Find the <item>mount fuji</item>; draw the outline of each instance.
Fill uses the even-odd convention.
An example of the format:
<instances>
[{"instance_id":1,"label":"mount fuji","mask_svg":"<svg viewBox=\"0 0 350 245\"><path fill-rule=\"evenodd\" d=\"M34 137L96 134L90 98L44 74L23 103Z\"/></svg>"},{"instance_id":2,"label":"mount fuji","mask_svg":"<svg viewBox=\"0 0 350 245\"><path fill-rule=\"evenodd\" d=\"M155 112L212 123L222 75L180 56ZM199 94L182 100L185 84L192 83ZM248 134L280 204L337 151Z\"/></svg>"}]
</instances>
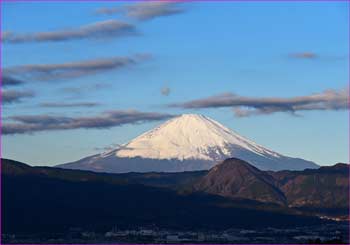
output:
<instances>
[{"instance_id":1,"label":"mount fuji","mask_svg":"<svg viewBox=\"0 0 350 245\"><path fill-rule=\"evenodd\" d=\"M207 170L223 160L233 157L245 160L261 170L301 170L307 168L317 168L318 166L313 162L298 158L288 157L268 149L240 135L212 119L202 115L192 114L185 114L169 120L157 127L135 138L128 143L110 151L84 158L75 162L63 164L56 166L62 168L88 170L103 172L123 173L128 172L176 172L202 170Z\"/></svg>"}]
</instances>

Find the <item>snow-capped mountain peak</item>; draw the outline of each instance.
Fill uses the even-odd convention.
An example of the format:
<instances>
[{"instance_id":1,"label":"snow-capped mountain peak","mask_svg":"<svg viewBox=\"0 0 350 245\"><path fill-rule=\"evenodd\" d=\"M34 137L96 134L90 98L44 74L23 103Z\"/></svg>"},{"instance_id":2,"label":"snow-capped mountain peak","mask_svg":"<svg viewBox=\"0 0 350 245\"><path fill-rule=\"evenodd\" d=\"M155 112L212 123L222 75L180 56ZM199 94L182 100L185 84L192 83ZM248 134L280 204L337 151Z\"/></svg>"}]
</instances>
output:
<instances>
[{"instance_id":1,"label":"snow-capped mountain peak","mask_svg":"<svg viewBox=\"0 0 350 245\"><path fill-rule=\"evenodd\" d=\"M156 159L175 159L182 160L191 159L212 160L210 161L221 160L231 157L235 150L247 150L263 156L270 155L278 158L280 155L261 146L241 136L219 123L203 115L191 114L184 114L169 120L163 124L141 135L128 143L115 152L116 156L121 157L138 157Z\"/></svg>"},{"instance_id":2,"label":"snow-capped mountain peak","mask_svg":"<svg viewBox=\"0 0 350 245\"><path fill-rule=\"evenodd\" d=\"M246 161L258 168L262 170L281 170L285 169L296 170L318 167L315 163L303 159L288 157L265 148L241 136L235 132L219 123L203 115L189 114L185 114L171 119L157 127L147 132L132 140L128 143L120 146L113 150L87 157L75 162L59 165L61 168L79 169L106 172L122 173L127 172L177 172L209 169L225 159L235 157Z\"/></svg>"}]
</instances>

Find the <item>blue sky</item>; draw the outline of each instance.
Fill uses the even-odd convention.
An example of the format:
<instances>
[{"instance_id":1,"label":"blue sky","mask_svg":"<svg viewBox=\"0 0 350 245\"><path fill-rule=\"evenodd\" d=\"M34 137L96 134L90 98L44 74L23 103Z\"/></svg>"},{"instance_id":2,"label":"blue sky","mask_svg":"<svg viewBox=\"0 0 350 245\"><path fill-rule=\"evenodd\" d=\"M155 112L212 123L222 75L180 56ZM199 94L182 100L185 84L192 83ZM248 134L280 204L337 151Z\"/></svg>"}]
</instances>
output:
<instances>
[{"instance_id":1,"label":"blue sky","mask_svg":"<svg viewBox=\"0 0 350 245\"><path fill-rule=\"evenodd\" d=\"M59 3L51 2L4 2L2 6L2 31L3 35L2 52L3 73L25 82L17 86L9 86L3 90L28 91L33 94L13 102L3 104L2 113L4 127L18 123L12 118L16 116L40 115L75 118L93 117L107 111L135 110L142 112L164 114L200 113L213 118L239 133L270 149L289 156L305 158L322 165L333 164L337 162L348 162L348 112L345 108L296 110L297 116L285 111L240 117L236 117L231 107L212 107L198 108L168 107L174 103L178 104L226 93L233 93L243 97L256 98L277 98L281 99L312 95L330 89L338 91L348 86L348 61L349 15L347 2L204 2L172 3L160 11L176 10L163 15L157 13L147 19L140 18L144 7L140 5L136 16L127 11L138 2L63 2ZM124 143L145 131L163 122L163 117L145 122L125 123L109 128L81 128L53 130L48 129L22 133L9 133L2 136L2 156L35 165L53 165L72 161L100 152L103 147ZM43 79L33 71L32 64L64 64L68 66L75 62L95 61L120 56L132 59L125 67L113 69L103 69L83 75L71 68L66 68L79 74L75 77L55 77L55 73L62 70L49 70ZM103 37L81 37L62 40L32 40L34 35L44 32L53 33L78 29L84 26L111 20L126 23L134 28L135 33L118 36L103 33ZM98 103L98 106L72 106L82 102ZM111 14L102 13L101 9L118 10ZM4 35L24 39L17 43ZM160 92L167 87L170 92L166 96ZM59 106L63 103L71 106Z\"/></svg>"}]
</instances>

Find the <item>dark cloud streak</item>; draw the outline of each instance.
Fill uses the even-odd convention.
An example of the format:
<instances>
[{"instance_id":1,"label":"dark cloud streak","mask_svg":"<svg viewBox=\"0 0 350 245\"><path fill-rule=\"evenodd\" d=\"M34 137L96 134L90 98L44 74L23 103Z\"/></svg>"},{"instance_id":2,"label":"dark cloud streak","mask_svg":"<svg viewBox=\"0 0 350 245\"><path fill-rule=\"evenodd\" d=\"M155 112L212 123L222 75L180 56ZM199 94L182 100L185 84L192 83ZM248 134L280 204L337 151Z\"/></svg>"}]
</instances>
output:
<instances>
[{"instance_id":1,"label":"dark cloud streak","mask_svg":"<svg viewBox=\"0 0 350 245\"><path fill-rule=\"evenodd\" d=\"M70 117L62 116L40 115L26 115L14 116L7 118L14 122L3 123L2 133L5 135L24 134L30 134L41 131L63 130L78 129L84 128L85 129L104 129L127 124L134 124L151 121L157 121L170 118L173 115L150 112L141 112L133 110L116 110L112 111L104 112L98 115L89 117Z\"/></svg>"},{"instance_id":2,"label":"dark cloud streak","mask_svg":"<svg viewBox=\"0 0 350 245\"><path fill-rule=\"evenodd\" d=\"M93 102L75 102L71 103L61 102L47 102L45 103L41 103L40 105L41 107L56 108L62 108L79 107L95 107L100 105L99 103Z\"/></svg>"},{"instance_id":3,"label":"dark cloud streak","mask_svg":"<svg viewBox=\"0 0 350 245\"><path fill-rule=\"evenodd\" d=\"M293 114L299 111L322 110L347 110L349 106L349 88L345 88L340 90L334 90L330 89L320 93L303 96L300 96L288 98L270 97L265 98L247 97L236 95L231 93L227 93L215 96L183 103L170 105L170 107L180 107L186 109L217 108L228 107L233 108L236 117L243 117L255 115L264 115L279 112L285 112Z\"/></svg>"},{"instance_id":4,"label":"dark cloud streak","mask_svg":"<svg viewBox=\"0 0 350 245\"><path fill-rule=\"evenodd\" d=\"M34 92L30 91L26 91L8 90L2 90L2 103L5 104L9 104L23 102L21 101L25 98L30 98L35 96Z\"/></svg>"},{"instance_id":5,"label":"dark cloud streak","mask_svg":"<svg viewBox=\"0 0 350 245\"><path fill-rule=\"evenodd\" d=\"M16 86L24 84L25 82L19 79L14 78L9 76L3 75L2 78L2 87Z\"/></svg>"},{"instance_id":6,"label":"dark cloud streak","mask_svg":"<svg viewBox=\"0 0 350 245\"><path fill-rule=\"evenodd\" d=\"M179 14L185 12L185 10L181 5L180 7L181 2L171 1L146 1L140 2L134 4L118 7L100 8L95 11L96 14L101 14L110 15L120 13L124 14L129 17L141 21L146 21L161 17Z\"/></svg>"},{"instance_id":7,"label":"dark cloud streak","mask_svg":"<svg viewBox=\"0 0 350 245\"><path fill-rule=\"evenodd\" d=\"M114 57L80 61L76 62L71 62L56 64L32 64L20 66L5 68L4 71L8 74L20 76L26 79L33 80L47 80L60 79L75 78L82 77L87 75L99 73L113 70L117 70L125 67L132 66L136 65L151 58L151 54L138 54L131 56L120 56Z\"/></svg>"},{"instance_id":8,"label":"dark cloud streak","mask_svg":"<svg viewBox=\"0 0 350 245\"><path fill-rule=\"evenodd\" d=\"M139 34L134 25L115 20L108 20L106 21L102 21L79 27L80 28L62 30L43 32L31 33L23 34L15 33L8 31L3 33L2 38L2 42L7 43L12 43L17 44L17 43L40 42L55 42L73 40L96 38L107 38L128 36L137 35Z\"/></svg>"},{"instance_id":9,"label":"dark cloud streak","mask_svg":"<svg viewBox=\"0 0 350 245\"><path fill-rule=\"evenodd\" d=\"M181 2L169 1L170 2L162 1L151 1L149 2L140 2L133 5L130 5L126 7L126 11L128 16L132 18L134 18L138 20L145 21L153 19L159 17L168 16L183 13L184 9L178 5Z\"/></svg>"}]
</instances>

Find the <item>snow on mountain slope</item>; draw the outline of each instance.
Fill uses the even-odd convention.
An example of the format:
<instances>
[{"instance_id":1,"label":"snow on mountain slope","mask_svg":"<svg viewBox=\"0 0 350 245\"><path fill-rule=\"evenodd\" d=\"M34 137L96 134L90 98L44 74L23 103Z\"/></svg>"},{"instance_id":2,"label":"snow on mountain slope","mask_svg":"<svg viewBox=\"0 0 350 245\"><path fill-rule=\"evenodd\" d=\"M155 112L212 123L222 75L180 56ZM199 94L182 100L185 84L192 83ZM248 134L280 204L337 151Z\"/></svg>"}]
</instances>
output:
<instances>
[{"instance_id":1,"label":"snow on mountain slope","mask_svg":"<svg viewBox=\"0 0 350 245\"><path fill-rule=\"evenodd\" d=\"M239 158L248 162L262 170L281 170L285 169L294 170L298 170L318 167L315 163L301 159L288 157L265 148L243 137L219 123L209 118L202 115L192 114L185 114L174 118L132 140L128 143L113 150L85 158L75 162L61 165L58 167L106 172L147 172L152 171L161 172L174 172L200 170L208 169L221 161L232 157Z\"/></svg>"},{"instance_id":2,"label":"snow on mountain slope","mask_svg":"<svg viewBox=\"0 0 350 245\"><path fill-rule=\"evenodd\" d=\"M186 114L172 119L156 128L149 131L134 139L116 152L116 156L121 157L137 157L157 159L177 159L181 160L190 159L198 159L215 161L230 157L235 153L231 151L233 148L238 147L255 153L259 155L266 156L270 155L274 157L280 157L279 154L264 148L232 131L221 124L209 118L202 115L190 114Z\"/></svg>"}]
</instances>

